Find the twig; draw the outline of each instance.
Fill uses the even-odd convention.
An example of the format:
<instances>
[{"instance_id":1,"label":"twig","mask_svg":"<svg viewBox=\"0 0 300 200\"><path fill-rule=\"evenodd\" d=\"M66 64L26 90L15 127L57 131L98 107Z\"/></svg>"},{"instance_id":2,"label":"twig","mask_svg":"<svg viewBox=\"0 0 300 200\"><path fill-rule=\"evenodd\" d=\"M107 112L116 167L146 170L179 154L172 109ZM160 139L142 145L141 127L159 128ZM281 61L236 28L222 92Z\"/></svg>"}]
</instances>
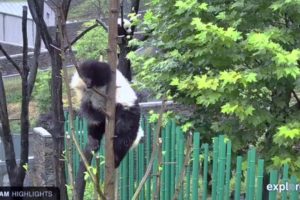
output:
<instances>
[{"instance_id":1,"label":"twig","mask_svg":"<svg viewBox=\"0 0 300 200\"><path fill-rule=\"evenodd\" d=\"M96 176L95 174L96 178L96 183L94 188L97 194L98 194L98 189L96 188L100 188L100 182L99 184L100 176L100 157L98 156L97 155L95 159L96 161ZM99 199L99 195L97 195L98 198L96 199Z\"/></svg>"},{"instance_id":2,"label":"twig","mask_svg":"<svg viewBox=\"0 0 300 200\"><path fill-rule=\"evenodd\" d=\"M158 157L158 167L156 177L156 189L155 193L154 198L156 200L160 199L160 193L161 177L161 172L160 168L162 165L162 142L160 139L158 142L157 140L157 145L158 151L157 149ZM161 134L160 132L159 138L161 138Z\"/></svg>"},{"instance_id":3,"label":"twig","mask_svg":"<svg viewBox=\"0 0 300 200\"><path fill-rule=\"evenodd\" d=\"M87 160L84 154L81 149L79 144L75 136L75 130L73 120L73 111L71 95L70 88L68 81L68 75L67 71L65 67L63 67L63 77L64 79L67 92L67 98L68 100L70 117L69 120L71 127L71 137L75 145L76 149L77 149L84 164L95 186L97 185L97 181L95 176L92 172L90 168ZM64 39L67 40L69 46L69 44L68 39L66 33L65 35L66 31L65 28L64 30L62 24L60 22L60 31L63 36L65 36ZM102 197L100 198L106 199L100 187L96 187L98 194ZM65 16L61 15L62 16L62 20L65 21L63 17ZM62 52L62 57L64 54L62 50ZM76 196L76 195L77 194L73 195Z\"/></svg>"},{"instance_id":4,"label":"twig","mask_svg":"<svg viewBox=\"0 0 300 200\"><path fill-rule=\"evenodd\" d=\"M95 24L94 24L83 31L70 42L71 47L73 45L81 38L87 33L91 30L99 26L98 25L97 23ZM68 44L66 47L64 47L65 52L69 47L69 46Z\"/></svg>"},{"instance_id":5,"label":"twig","mask_svg":"<svg viewBox=\"0 0 300 200\"><path fill-rule=\"evenodd\" d=\"M107 32L108 30L108 26L100 19L96 19L96 22L102 26Z\"/></svg>"},{"instance_id":6,"label":"twig","mask_svg":"<svg viewBox=\"0 0 300 200\"><path fill-rule=\"evenodd\" d=\"M184 166L181 171L181 174L179 178L175 188L175 192L173 198L173 200L177 200L180 190L181 187L185 176L186 169L189 164L191 151L192 149L192 134L188 134L187 139L186 148L185 146L186 152L184 163Z\"/></svg>"},{"instance_id":7,"label":"twig","mask_svg":"<svg viewBox=\"0 0 300 200\"><path fill-rule=\"evenodd\" d=\"M297 102L298 106L299 108L300 106L300 101L299 97L298 97L296 92L293 90L292 93Z\"/></svg>"},{"instance_id":8,"label":"twig","mask_svg":"<svg viewBox=\"0 0 300 200\"><path fill-rule=\"evenodd\" d=\"M132 198L132 200L136 200L138 197L145 183L150 175L153 165L155 158L158 152L158 144L159 136L161 132L162 122L162 116L165 111L166 106L165 104L166 100L164 99L162 102L161 108L156 129L156 133L153 139L153 145L150 160L145 173L134 194Z\"/></svg>"},{"instance_id":9,"label":"twig","mask_svg":"<svg viewBox=\"0 0 300 200\"><path fill-rule=\"evenodd\" d=\"M22 74L21 71L20 67L16 64L14 60L12 59L4 49L0 43L0 49L9 62L13 65L20 75Z\"/></svg>"}]
</instances>

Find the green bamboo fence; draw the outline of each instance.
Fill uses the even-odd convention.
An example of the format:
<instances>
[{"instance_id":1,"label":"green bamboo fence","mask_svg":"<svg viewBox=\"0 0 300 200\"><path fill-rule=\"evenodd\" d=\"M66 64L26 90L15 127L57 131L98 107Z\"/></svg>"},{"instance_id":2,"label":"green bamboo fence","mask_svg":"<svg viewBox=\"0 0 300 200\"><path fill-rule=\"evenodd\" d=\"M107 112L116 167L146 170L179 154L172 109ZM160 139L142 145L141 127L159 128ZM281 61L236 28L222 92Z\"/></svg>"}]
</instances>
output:
<instances>
[{"instance_id":1,"label":"green bamboo fence","mask_svg":"<svg viewBox=\"0 0 300 200\"><path fill-rule=\"evenodd\" d=\"M288 164L284 165L282 170L274 170L266 171L264 164L264 160L258 158L255 148L251 148L248 152L247 157L238 156L234 159L231 154L232 148L232 144L223 134L212 139L212 145L200 143L201 135L199 132L194 132L192 136L192 152L187 163L184 163L187 151L186 146L186 139L187 135L181 131L180 126L175 123L175 120L170 120L163 129L161 137L162 145L162 161L160 164L157 158L155 158L152 171L138 197L139 200L161 199L166 200L172 199L182 171L185 170L185 175L178 192L178 200L196 200L201 199L224 200L239 200L244 197L248 200L263 200L267 195L269 200L286 199L298 200L299 185L297 177L290 174ZM146 169L149 163L152 150L153 136L156 128L154 124L149 123L147 117L142 117L141 122L145 135L137 148L131 149L122 162L119 168L118 194L120 200L126 200L131 199L144 175ZM76 137L83 149L87 139L87 125L85 121L77 117L74 119ZM73 171L75 177L77 172L80 159L78 152L72 146ZM100 183L103 184L104 176L104 149L102 144L98 154L101 160L100 173ZM281 184L276 190L268 191L263 184L264 175L269 174L269 187L273 186L277 184ZM65 125L65 132L70 134L70 127L67 121ZM159 190L158 196L155 196L157 190ZM64 116L68 119L68 113ZM284 187L289 184L289 188ZM279 193L278 188L282 188Z\"/></svg>"}]
</instances>

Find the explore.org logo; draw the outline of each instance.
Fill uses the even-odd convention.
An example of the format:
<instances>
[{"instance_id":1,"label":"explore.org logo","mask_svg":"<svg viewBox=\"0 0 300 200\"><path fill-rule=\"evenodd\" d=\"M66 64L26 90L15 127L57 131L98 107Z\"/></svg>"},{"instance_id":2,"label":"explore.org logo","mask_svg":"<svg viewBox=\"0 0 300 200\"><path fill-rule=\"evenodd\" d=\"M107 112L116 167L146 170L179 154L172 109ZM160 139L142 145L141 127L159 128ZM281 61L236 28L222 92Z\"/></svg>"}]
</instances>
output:
<instances>
[{"instance_id":1,"label":"explore.org logo","mask_svg":"<svg viewBox=\"0 0 300 200\"><path fill-rule=\"evenodd\" d=\"M266 187L267 190L270 191L276 191L280 192L285 191L300 191L300 184L294 184L286 182L287 183L277 184L268 184Z\"/></svg>"}]
</instances>

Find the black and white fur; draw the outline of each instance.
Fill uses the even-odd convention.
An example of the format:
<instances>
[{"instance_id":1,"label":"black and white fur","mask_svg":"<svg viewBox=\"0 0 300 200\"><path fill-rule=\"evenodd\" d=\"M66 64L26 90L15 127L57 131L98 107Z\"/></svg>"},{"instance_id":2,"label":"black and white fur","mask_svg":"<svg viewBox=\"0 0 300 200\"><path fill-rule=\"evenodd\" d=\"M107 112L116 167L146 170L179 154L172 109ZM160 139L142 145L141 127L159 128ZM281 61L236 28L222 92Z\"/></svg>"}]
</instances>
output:
<instances>
[{"instance_id":1,"label":"black and white fur","mask_svg":"<svg viewBox=\"0 0 300 200\"><path fill-rule=\"evenodd\" d=\"M131 22L129 20L125 19L123 19L123 26L122 23L122 18L118 18L118 34L119 36L123 36L127 37L126 36L131 34L132 32L131 26Z\"/></svg>"},{"instance_id":2,"label":"black and white fur","mask_svg":"<svg viewBox=\"0 0 300 200\"><path fill-rule=\"evenodd\" d=\"M97 140L99 145L105 130L105 116L102 111L105 110L105 98L93 91L92 88L102 92L102 93L106 93L107 84L111 81L111 68L107 63L90 60L84 62L79 68L79 72L82 78L80 78L77 72L73 75L71 82L71 88L75 90L77 97L79 97L81 103L80 108L80 113L88 121L88 132L89 136ZM115 163L115 167L117 168L124 157L131 147L135 147L143 136L143 132L139 125L140 117L140 108L138 103L136 94L126 79L118 69L116 72L116 110L115 133L114 143ZM99 150L99 146L95 150Z\"/></svg>"}]
</instances>

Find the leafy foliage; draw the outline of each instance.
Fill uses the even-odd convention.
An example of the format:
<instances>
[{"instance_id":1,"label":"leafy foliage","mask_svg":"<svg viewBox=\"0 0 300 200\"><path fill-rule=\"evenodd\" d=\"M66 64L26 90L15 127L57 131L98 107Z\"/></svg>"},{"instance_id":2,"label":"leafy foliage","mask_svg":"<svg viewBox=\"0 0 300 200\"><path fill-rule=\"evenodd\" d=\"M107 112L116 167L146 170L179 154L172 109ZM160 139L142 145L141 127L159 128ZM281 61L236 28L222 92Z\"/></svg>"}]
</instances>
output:
<instances>
[{"instance_id":1,"label":"leafy foliage","mask_svg":"<svg viewBox=\"0 0 300 200\"><path fill-rule=\"evenodd\" d=\"M39 113L45 113L49 112L51 105L51 90L50 85L51 75L50 71L45 71L47 72L39 72L36 78L35 89L34 87L33 96L34 98L37 102Z\"/></svg>"},{"instance_id":2,"label":"leafy foliage","mask_svg":"<svg viewBox=\"0 0 300 200\"><path fill-rule=\"evenodd\" d=\"M296 157L297 150L295 146L299 145L300 128L299 123L300 116L299 104L295 100L292 94L300 79L299 59L300 59L299 36L300 6L298 1L279 0L274 2L270 0L262 1L251 0L221 1L172 0L168 1L158 0L152 0L151 9L145 14L143 28L152 31L152 36L141 45L146 53L150 48L154 53L141 56L132 52L129 56L137 73L137 85L146 88L150 88L159 94L167 94L180 103L198 105L192 119L183 119L187 122L191 121L195 128L200 131L206 140L219 133L224 133L233 141L233 150L238 153L243 152L250 144L258 147L259 153L267 159L267 164L277 164L271 159L274 155L291 158L293 169L299 169Z\"/></svg>"},{"instance_id":3,"label":"leafy foliage","mask_svg":"<svg viewBox=\"0 0 300 200\"><path fill-rule=\"evenodd\" d=\"M75 45L76 52L76 56L80 59L85 59L83 60L90 59L99 59L100 56L104 56L105 59L107 55L108 38L107 40L108 35L106 31L100 26L91 30L82 37ZM91 26L94 22L87 22L82 26L87 27Z\"/></svg>"}]
</instances>

